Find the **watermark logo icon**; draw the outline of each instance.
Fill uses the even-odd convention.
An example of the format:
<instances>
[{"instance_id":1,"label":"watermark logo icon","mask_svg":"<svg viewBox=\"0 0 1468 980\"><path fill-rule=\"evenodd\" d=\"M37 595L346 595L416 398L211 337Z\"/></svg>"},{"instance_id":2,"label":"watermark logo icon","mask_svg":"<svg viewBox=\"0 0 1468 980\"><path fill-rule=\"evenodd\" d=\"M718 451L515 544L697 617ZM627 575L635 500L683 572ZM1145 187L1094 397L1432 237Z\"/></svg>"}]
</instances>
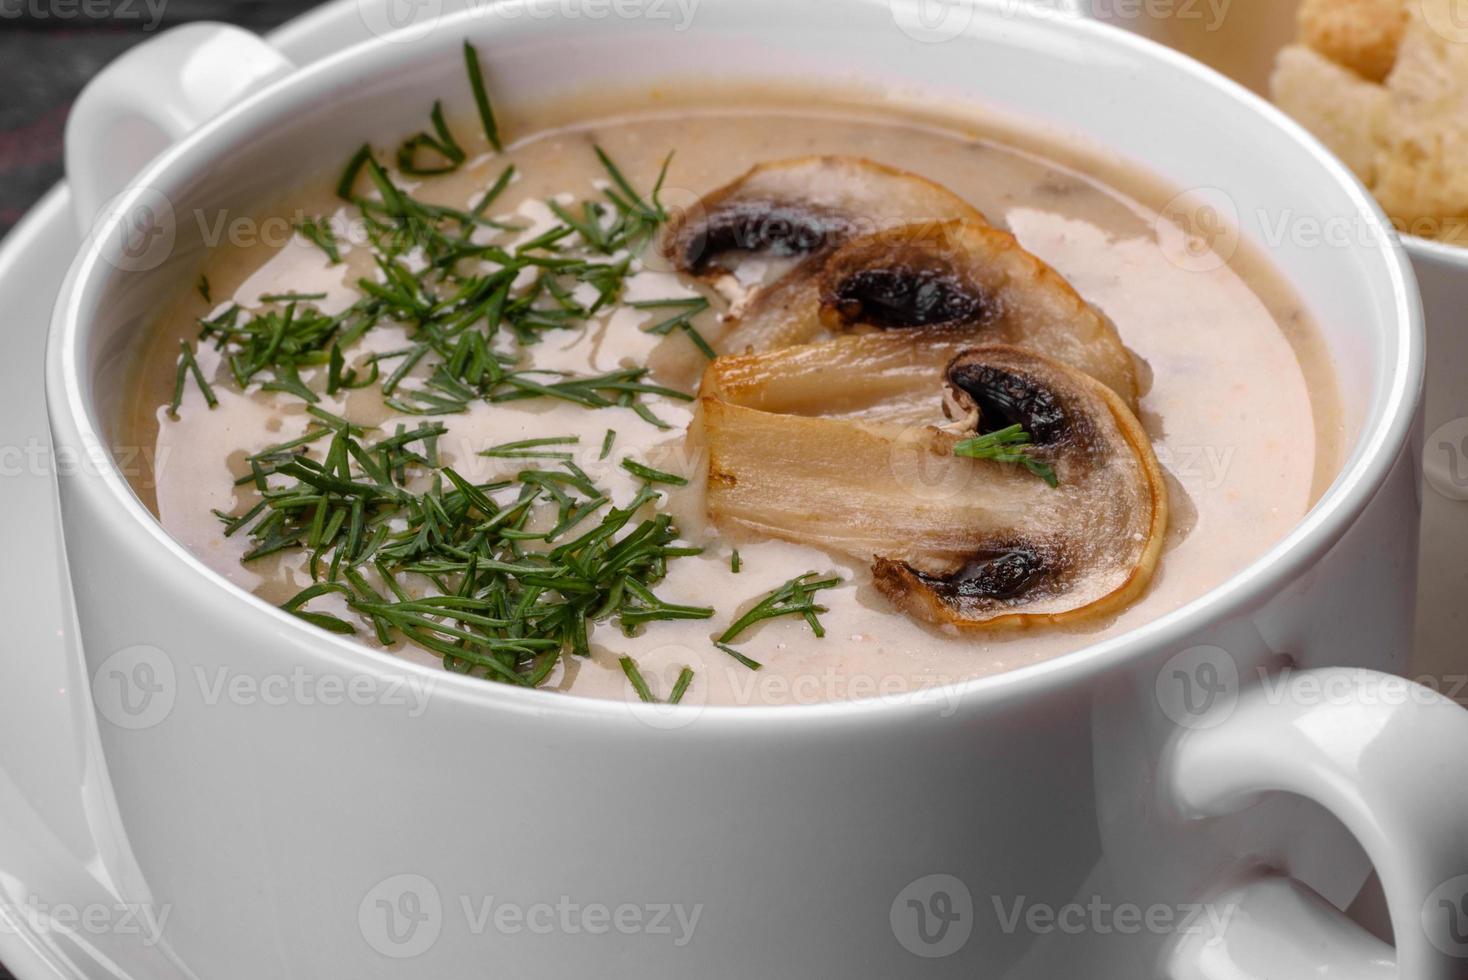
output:
<instances>
[{"instance_id":1,"label":"watermark logo icon","mask_svg":"<svg viewBox=\"0 0 1468 980\"><path fill-rule=\"evenodd\" d=\"M443 907L440 893L433 883L421 875L403 874L385 879L366 893L358 908L359 929L370 947L381 955L395 959L406 959L423 955L436 944L443 927Z\"/></svg>"},{"instance_id":2,"label":"watermark logo icon","mask_svg":"<svg viewBox=\"0 0 1468 980\"><path fill-rule=\"evenodd\" d=\"M1423 22L1434 32L1452 44L1468 43L1468 0L1419 0L1412 6L1420 8Z\"/></svg>"},{"instance_id":3,"label":"watermark logo icon","mask_svg":"<svg viewBox=\"0 0 1468 980\"><path fill-rule=\"evenodd\" d=\"M1155 686L1156 697L1163 714L1177 725L1191 729L1206 729L1218 726L1231 716L1238 702L1240 679L1237 662L1228 651L1216 646L1202 645L1184 650L1167 661L1157 675Z\"/></svg>"},{"instance_id":4,"label":"watermark logo icon","mask_svg":"<svg viewBox=\"0 0 1468 980\"><path fill-rule=\"evenodd\" d=\"M1468 417L1461 417L1449 421L1436 429L1427 439L1424 445L1423 467L1426 480L1433 489L1449 499L1463 501L1468 499Z\"/></svg>"},{"instance_id":5,"label":"watermark logo icon","mask_svg":"<svg viewBox=\"0 0 1468 980\"><path fill-rule=\"evenodd\" d=\"M1445 882L1431 892L1424 903L1421 914L1422 927L1430 943L1439 951L1451 957L1468 960L1468 875L1460 875Z\"/></svg>"},{"instance_id":6,"label":"watermark logo icon","mask_svg":"<svg viewBox=\"0 0 1468 980\"><path fill-rule=\"evenodd\" d=\"M1422 926L1429 941L1438 951L1455 958L1468 959L1468 875L1460 875L1445 882L1430 893L1422 908L1421 918Z\"/></svg>"},{"instance_id":7,"label":"watermark logo icon","mask_svg":"<svg viewBox=\"0 0 1468 980\"><path fill-rule=\"evenodd\" d=\"M890 10L895 24L907 36L922 43L940 43L952 40L965 32L973 22L975 0L891 0Z\"/></svg>"},{"instance_id":8,"label":"watermark logo icon","mask_svg":"<svg viewBox=\"0 0 1468 980\"><path fill-rule=\"evenodd\" d=\"M93 674L92 683L93 700L101 716L117 727L128 730L142 730L152 728L166 719L172 711L177 693L176 672L171 659L158 647L139 645L119 650L101 663Z\"/></svg>"},{"instance_id":9,"label":"watermark logo icon","mask_svg":"<svg viewBox=\"0 0 1468 980\"><path fill-rule=\"evenodd\" d=\"M919 878L902 889L893 901L890 911L890 923L894 936L905 949L916 956L927 959L948 957L960 951L970 939L974 924L973 898L968 888L959 878L946 874L933 874Z\"/></svg>"},{"instance_id":10,"label":"watermark logo icon","mask_svg":"<svg viewBox=\"0 0 1468 980\"><path fill-rule=\"evenodd\" d=\"M981 478L974 469L952 465L952 456L935 451L934 433L928 425L906 427L890 443L887 466L889 478L909 497L917 503L942 503L974 492L973 483Z\"/></svg>"},{"instance_id":11,"label":"watermark logo icon","mask_svg":"<svg viewBox=\"0 0 1468 980\"><path fill-rule=\"evenodd\" d=\"M172 203L166 195L150 186L117 196L103 206L94 220L91 234L101 247L101 255L107 263L124 272L145 272L158 268L170 257L177 241L177 219Z\"/></svg>"},{"instance_id":12,"label":"watermark logo icon","mask_svg":"<svg viewBox=\"0 0 1468 980\"><path fill-rule=\"evenodd\" d=\"M424 37L432 32L443 15L443 0L358 0L358 17L372 35L409 44Z\"/></svg>"},{"instance_id":13,"label":"watermark logo icon","mask_svg":"<svg viewBox=\"0 0 1468 980\"><path fill-rule=\"evenodd\" d=\"M1214 271L1227 265L1237 251L1240 241L1238 208L1231 196L1220 187L1203 187L1186 191L1171 199L1161 210L1155 223L1156 238L1165 258L1183 271L1203 273Z\"/></svg>"}]
</instances>

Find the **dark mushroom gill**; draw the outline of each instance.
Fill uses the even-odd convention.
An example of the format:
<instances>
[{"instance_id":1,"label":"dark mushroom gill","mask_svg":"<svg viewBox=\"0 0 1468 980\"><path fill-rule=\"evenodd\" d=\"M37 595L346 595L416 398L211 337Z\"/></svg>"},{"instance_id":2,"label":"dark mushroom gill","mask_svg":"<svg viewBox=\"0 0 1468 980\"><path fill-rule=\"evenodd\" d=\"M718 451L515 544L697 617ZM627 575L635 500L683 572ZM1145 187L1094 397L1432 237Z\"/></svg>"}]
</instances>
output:
<instances>
[{"instance_id":1,"label":"dark mushroom gill","mask_svg":"<svg viewBox=\"0 0 1468 980\"><path fill-rule=\"evenodd\" d=\"M884 330L976 323L988 319L993 309L993 302L969 288L956 276L939 270L921 269L896 264L886 267L859 270L835 282L823 297L823 304L845 321L865 323Z\"/></svg>"},{"instance_id":2,"label":"dark mushroom gill","mask_svg":"<svg viewBox=\"0 0 1468 980\"><path fill-rule=\"evenodd\" d=\"M1166 523L1166 489L1144 432L1119 397L1093 379L1033 352L1001 345L963 351L947 370L878 376L890 400L930 404L918 394L949 384L963 421L948 425L900 423L851 417L839 409L862 382L846 370L872 354L874 337L854 336L802 348L716 361L709 369L697 424L709 458L708 509L714 520L872 560L874 584L898 607L923 620L967 628L1023 625L1093 616L1128 603L1144 588L1156 564ZM1027 452L1059 474L1056 489L1016 462L956 457L953 450L965 439L1014 424L1035 428ZM821 391L831 395L827 413L821 409Z\"/></svg>"},{"instance_id":3,"label":"dark mushroom gill","mask_svg":"<svg viewBox=\"0 0 1468 980\"><path fill-rule=\"evenodd\" d=\"M812 156L758 165L731 183L702 197L696 206L674 217L667 230L662 250L680 272L707 279L730 274L737 264L733 259L755 256L778 257L805 256L829 252L856 236L913 222L938 222L959 219L985 224L984 215L942 187L919 176L856 157Z\"/></svg>"},{"instance_id":4,"label":"dark mushroom gill","mask_svg":"<svg viewBox=\"0 0 1468 980\"><path fill-rule=\"evenodd\" d=\"M1097 378L1134 406L1138 388L1134 362L1110 321L1083 300L1065 280L1003 231L968 221L907 224L854 238L827 255L809 256L733 310L734 324L715 347L727 353L761 352L853 334L886 333L903 337L915 354L938 368L966 346L1002 343L1034 350Z\"/></svg>"}]
</instances>

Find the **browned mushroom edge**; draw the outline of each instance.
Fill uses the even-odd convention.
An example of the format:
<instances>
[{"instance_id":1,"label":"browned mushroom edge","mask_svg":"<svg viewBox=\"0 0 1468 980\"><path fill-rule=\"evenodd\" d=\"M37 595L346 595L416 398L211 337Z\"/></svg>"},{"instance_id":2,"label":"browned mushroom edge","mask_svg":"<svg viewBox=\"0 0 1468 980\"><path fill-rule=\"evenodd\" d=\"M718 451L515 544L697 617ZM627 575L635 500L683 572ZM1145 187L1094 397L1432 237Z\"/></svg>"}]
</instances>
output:
<instances>
[{"instance_id":1,"label":"browned mushroom edge","mask_svg":"<svg viewBox=\"0 0 1468 980\"><path fill-rule=\"evenodd\" d=\"M801 256L827 252L856 235L904 223L961 219L985 224L984 215L940 185L919 176L863 158L836 156L811 156L759 164L729 184L702 197L696 206L673 216L663 238L663 252L680 272L705 278L733 271L725 259L731 255Z\"/></svg>"},{"instance_id":2,"label":"browned mushroom edge","mask_svg":"<svg viewBox=\"0 0 1468 980\"><path fill-rule=\"evenodd\" d=\"M1076 372L1069 372L1078 387L1088 388L1104 413L1077 411L1079 399L1065 395L1031 371L1041 359L1015 351L994 363L994 347L960 354L944 374L959 407L972 407L978 420L973 432L979 436L1018 424L1032 437L1032 456L1055 464L1063 480L1079 480L1107 463L1110 454L1131 451L1139 465L1137 505L1151 513L1137 525L1144 538L1124 566L1130 571L1112 590L1067 612L1036 615L1018 611L1041 596L1062 593L1082 571L1074 543L1055 538L1048 541L998 540L969 557L959 569L944 575L929 574L900 561L878 557L873 566L874 585L896 604L928 621L966 627L1023 627L1039 622L1055 624L1096 617L1124 608L1136 599L1151 580L1163 549L1168 515L1168 491L1150 442L1137 419L1111 390ZM1119 445L1103 437L1107 416L1124 442Z\"/></svg>"},{"instance_id":3,"label":"browned mushroom edge","mask_svg":"<svg viewBox=\"0 0 1468 980\"><path fill-rule=\"evenodd\" d=\"M777 411L794 388L774 397L750 383L749 357L743 360L744 385L720 384L716 360L695 426L708 449L708 508L713 519L872 560L874 583L895 605L919 619L966 629L990 629L1082 620L1123 608L1146 588L1160 557L1167 518L1167 490L1143 428L1114 392L1080 372L1030 351L992 344L963 352L926 385L944 385L959 420L946 426L916 426L819 415L808 390L801 397L803 415ZM1016 465L953 457L958 442L1017 423L1032 435L1031 455L1053 466L1061 485L1054 491ZM909 491L919 469L957 479L956 489L927 498ZM765 380L779 390L779 365L799 365L802 359L783 352ZM809 359L866 339L850 338L807 349Z\"/></svg>"},{"instance_id":4,"label":"browned mushroom edge","mask_svg":"<svg viewBox=\"0 0 1468 980\"><path fill-rule=\"evenodd\" d=\"M865 330L911 335L914 343L1010 344L1034 350L1093 376L1135 407L1138 391L1135 363L1111 321L1084 300L1060 274L1021 246L1013 236L999 229L962 222L892 229L853 240L831 254L810 287L822 326L833 335Z\"/></svg>"},{"instance_id":5,"label":"browned mushroom edge","mask_svg":"<svg viewBox=\"0 0 1468 980\"><path fill-rule=\"evenodd\" d=\"M720 353L758 353L856 332L892 333L912 345L932 348L929 357L937 363L974 344L1005 343L1035 350L1094 376L1135 408L1139 392L1136 364L1110 320L1084 300L1060 274L1023 248L1013 236L984 222L964 219L911 221L856 235L851 211L834 216L821 205L747 201L754 178L745 178L733 192L719 191L688 247L701 249L715 239L767 254L805 254L771 281L750 288L726 286L732 277L721 278L733 301L726 328L713 345ZM781 185L805 183L779 168L762 173ZM933 205L929 185L918 183L921 193L907 192ZM917 177L881 177L905 189ZM866 164L840 159L839 168L860 171ZM879 182L868 176L850 179L867 189ZM887 202L888 216L904 212ZM794 218L797 209L809 220Z\"/></svg>"}]
</instances>

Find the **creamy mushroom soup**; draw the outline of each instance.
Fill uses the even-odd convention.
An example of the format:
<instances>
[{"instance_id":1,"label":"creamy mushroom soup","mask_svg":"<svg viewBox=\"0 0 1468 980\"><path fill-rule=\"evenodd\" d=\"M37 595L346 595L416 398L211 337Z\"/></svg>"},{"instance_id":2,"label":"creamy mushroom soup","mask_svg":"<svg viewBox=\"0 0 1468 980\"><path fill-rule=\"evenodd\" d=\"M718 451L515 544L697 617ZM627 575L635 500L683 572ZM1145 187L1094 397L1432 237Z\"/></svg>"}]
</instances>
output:
<instances>
[{"instance_id":1,"label":"creamy mushroom soup","mask_svg":"<svg viewBox=\"0 0 1468 980\"><path fill-rule=\"evenodd\" d=\"M570 104L503 124L504 152L491 150L483 118L434 120L401 150L392 142L261 210L253 227L299 230L215 248L190 290L140 345L118 446L142 447L153 465L133 483L167 530L223 577L324 629L473 676L594 696L715 704L800 704L900 694L1019 668L1119 635L1201 596L1259 557L1303 516L1336 472L1342 435L1328 360L1297 298L1248 247L1217 256L1160 215L1173 193L1107 156L974 116L729 93L709 100L620 99L621 112Z\"/></svg>"}]
</instances>

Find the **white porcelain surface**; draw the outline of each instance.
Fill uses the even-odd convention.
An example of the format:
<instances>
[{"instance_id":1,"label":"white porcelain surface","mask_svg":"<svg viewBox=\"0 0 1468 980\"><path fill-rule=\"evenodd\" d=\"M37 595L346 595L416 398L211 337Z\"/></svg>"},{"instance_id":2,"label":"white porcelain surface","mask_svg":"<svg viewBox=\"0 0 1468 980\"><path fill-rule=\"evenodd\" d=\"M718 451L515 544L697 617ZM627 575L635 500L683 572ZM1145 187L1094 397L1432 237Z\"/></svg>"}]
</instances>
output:
<instances>
[{"instance_id":1,"label":"white porcelain surface","mask_svg":"<svg viewBox=\"0 0 1468 980\"><path fill-rule=\"evenodd\" d=\"M784 710L659 710L511 691L424 671L322 636L232 591L167 540L109 471L84 471L62 480L64 521L108 764L128 849L99 859L127 901L170 911L162 947L200 976L568 976L578 972L679 976L1145 976L1199 966L1175 931L1007 925L1009 909L1108 905L1181 911L1262 862L1342 904L1361 886L1367 862L1343 825L1312 801L1274 794L1239 812L1197 820L1168 804L1157 765L1179 734L1224 730L1215 743L1247 748L1228 720L1261 699L1258 676L1281 666L1403 668L1409 637L1417 456L1406 444L1422 368L1409 278L1391 251L1364 247L1331 254L1286 250L1278 256L1329 328L1346 382L1357 385L1362 441L1342 481L1292 538L1226 589L1138 634L1053 664L955 689L944 700ZM1369 204L1318 151L1188 66L1091 30L982 13L967 36L935 44L916 40L885 4L831 4L707 1L687 33L654 22L488 16L332 61L211 124L143 178L169 201L227 204L284 175L273 149L291 142L330 160L363 136L350 105L371 103L378 124L416 119L426 98L449 90L466 31L487 54L505 98L546 82L539 68L551 50L568 65L566 81L679 72L864 73L981 98L1120 145L1185 186L1229 185L1248 202L1367 211ZM57 443L88 446L91 372L109 337L127 331L173 267L109 272L105 234L77 265L59 306L49 369ZM1410 713L1354 700L1308 704L1291 695L1267 705L1276 724L1355 735L1363 799L1376 793L1373 772L1400 772L1396 787L1434 815L1461 813L1432 789L1464 745L1424 740L1415 755L1394 742L1397 733L1460 727L1459 710L1437 702ZM581 909L678 907L698 925L632 932L518 928L481 917L486 898L526 911L562 898ZM360 706L211 699L197 671L279 679L303 668L314 685L364 682L379 696ZM1174 118L1203 106L1220 127L1184 146L1145 119ZM1407 938L1427 977L1461 976L1461 960L1426 940ZM1434 848L1447 885L1468 867L1468 846ZM922 933L916 910L935 913L973 903L944 933ZM1227 679L1207 705L1184 700L1180 680ZM429 694L424 710L390 702L389 685L401 681ZM1322 766L1285 755L1281 764L1304 782ZM1245 152L1231 136L1242 128L1258 133ZM1335 919L1300 916L1330 936ZM127 679L147 679L157 696L126 687ZM1366 959L1349 976L1379 975Z\"/></svg>"},{"instance_id":2,"label":"white porcelain surface","mask_svg":"<svg viewBox=\"0 0 1468 980\"><path fill-rule=\"evenodd\" d=\"M1424 465L1430 491L1425 493L1416 649L1411 671L1468 704L1468 611L1461 599L1468 582L1468 318L1468 250L1409 235L1401 237L1421 287L1427 333ZM1294 36L1293 16L1299 0L1233 0L1222 7L1195 5L1082 3L1081 11L1161 42L1177 44L1219 68L1240 73L1240 80L1263 92L1275 49ZM1378 229L1356 223L1347 212L1298 212L1297 232L1316 231L1323 251L1333 250L1332 237L1343 235L1354 241L1365 235L1396 236L1385 223ZM1209 28L1203 38L1194 29L1200 21ZM1192 24L1181 21L1184 12L1201 20Z\"/></svg>"},{"instance_id":3,"label":"white porcelain surface","mask_svg":"<svg viewBox=\"0 0 1468 980\"><path fill-rule=\"evenodd\" d=\"M232 25L197 23L170 30L150 44L128 50L95 76L69 112L65 141L67 174L78 228L86 235L106 207L141 169L166 148L244 96L293 71L295 66L274 46L260 43L257 35ZM166 97L139 99L137 93L166 93Z\"/></svg>"},{"instance_id":4,"label":"white porcelain surface","mask_svg":"<svg viewBox=\"0 0 1468 980\"><path fill-rule=\"evenodd\" d=\"M1267 976L1275 969L1292 976L1314 955L1313 974L1327 966L1345 976L1379 976L1395 958L1398 976L1460 978L1468 968L1467 878L1455 875L1468 842L1468 759L1460 752L1437 753L1429 747L1468 745L1468 714L1439 694L1428 692L1403 679L1369 671L1293 673L1256 686L1222 712L1179 737L1163 759L1161 786L1176 811L1200 820L1247 810L1269 792L1288 792L1324 803L1361 841L1382 879L1397 940L1395 954L1356 935L1345 936L1335 917L1315 922L1281 908L1278 875L1235 884L1210 900L1245 916L1237 925L1185 938L1176 949L1175 975L1204 977ZM1272 921L1260 910L1261 902L1280 917Z\"/></svg>"},{"instance_id":5,"label":"white porcelain surface","mask_svg":"<svg viewBox=\"0 0 1468 980\"><path fill-rule=\"evenodd\" d=\"M0 535L12 560L0 563L0 606L7 624L0 702L0 839L0 962L19 980L163 980L190 975L145 942L145 930L128 920L127 900L118 895L103 851L115 854L119 830L95 726L88 679L76 636L70 590L62 558L53 453L47 424L41 371L47 328L61 282L82 241L70 190L64 183L53 189L0 243L0 308L4 308L8 356L0 360L0 478ZM272 34L272 43L300 64L370 36L353 0L326 6ZM89 929L70 916L105 911L104 927Z\"/></svg>"},{"instance_id":6,"label":"white porcelain surface","mask_svg":"<svg viewBox=\"0 0 1468 980\"><path fill-rule=\"evenodd\" d=\"M1427 474L1420 564L1417 652L1413 662L1413 672L1444 679L1443 690L1456 690L1459 701L1468 704L1468 605L1462 601L1468 585L1468 315L1468 250L1410 238L1404 241L1420 285L1427 326L1428 365L1425 416L1424 468Z\"/></svg>"}]
</instances>

